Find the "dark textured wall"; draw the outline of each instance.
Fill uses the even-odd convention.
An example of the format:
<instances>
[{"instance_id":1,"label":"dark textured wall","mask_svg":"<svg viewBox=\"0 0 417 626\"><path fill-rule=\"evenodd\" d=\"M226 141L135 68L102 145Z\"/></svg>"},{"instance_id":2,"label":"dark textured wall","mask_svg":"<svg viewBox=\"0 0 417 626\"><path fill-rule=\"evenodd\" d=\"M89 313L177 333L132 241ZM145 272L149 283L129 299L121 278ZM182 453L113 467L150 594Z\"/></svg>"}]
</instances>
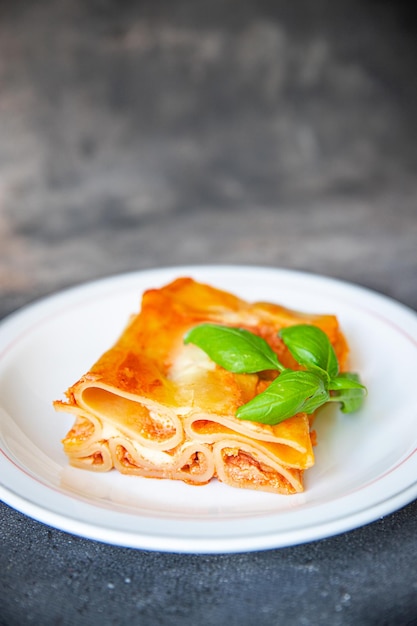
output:
<instances>
[{"instance_id":1,"label":"dark textured wall","mask_svg":"<svg viewBox=\"0 0 417 626\"><path fill-rule=\"evenodd\" d=\"M244 0L129 2L80 1L3 3L0 15L0 241L0 289L11 297L3 312L21 303L21 289L34 295L96 276L155 265L208 262L242 262L309 269L363 282L417 306L415 243L417 239L416 198L417 85L415 75L415 32L405 4L384 2L283 2ZM407 287L394 280L399 265Z\"/></svg>"}]
</instances>

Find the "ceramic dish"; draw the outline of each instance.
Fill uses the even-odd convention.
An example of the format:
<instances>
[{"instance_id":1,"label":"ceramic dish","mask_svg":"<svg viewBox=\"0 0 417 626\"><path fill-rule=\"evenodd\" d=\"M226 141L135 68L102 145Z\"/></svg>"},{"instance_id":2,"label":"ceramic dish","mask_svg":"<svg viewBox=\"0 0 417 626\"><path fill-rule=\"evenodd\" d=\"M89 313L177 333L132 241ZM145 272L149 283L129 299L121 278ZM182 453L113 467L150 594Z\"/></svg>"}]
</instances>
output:
<instances>
[{"instance_id":1,"label":"ceramic dish","mask_svg":"<svg viewBox=\"0 0 417 626\"><path fill-rule=\"evenodd\" d=\"M204 266L160 269L122 275L86 284L33 304L5 319L0 326L0 497L11 506L36 519L67 532L113 544L153 550L200 553L221 553L275 548L315 540L353 529L394 511L417 497L417 404L415 400L415 373L417 369L417 314L398 303L363 288L321 276L285 270L237 266ZM142 291L185 275L230 291L246 299L274 301L302 311L336 313L351 346L351 369L359 372L369 391L364 407L357 414L343 415L335 407L323 409L315 422L318 438L315 466L306 473L304 494L284 496L234 489L214 481L203 487L194 487L178 482L122 476L115 472L96 474L69 467L60 442L74 420L53 410L52 400L63 397L64 390L81 376L121 332L130 314L138 310Z\"/></svg>"}]
</instances>

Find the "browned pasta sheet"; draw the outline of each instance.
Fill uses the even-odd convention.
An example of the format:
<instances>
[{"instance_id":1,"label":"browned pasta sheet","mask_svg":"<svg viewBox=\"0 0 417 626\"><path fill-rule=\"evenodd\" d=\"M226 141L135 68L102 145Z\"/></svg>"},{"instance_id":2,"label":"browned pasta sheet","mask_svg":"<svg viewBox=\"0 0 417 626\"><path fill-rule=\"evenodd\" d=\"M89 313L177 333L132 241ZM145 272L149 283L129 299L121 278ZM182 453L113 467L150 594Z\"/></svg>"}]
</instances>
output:
<instances>
[{"instance_id":1,"label":"browned pasta sheet","mask_svg":"<svg viewBox=\"0 0 417 626\"><path fill-rule=\"evenodd\" d=\"M292 311L273 303L248 303L231 294L197 282L190 278L180 278L162 288L147 290L143 296L140 312L132 316L117 342L99 358L87 373L66 392L66 400L54 402L56 410L74 414L74 424L63 441L64 449L72 465L94 471L107 471L114 468L122 473L145 477L181 480L194 485L206 484L214 477L231 486L287 494L303 492L303 474L314 462L310 421L306 414L298 414L275 426L240 420L235 417L237 409L266 388L274 378L268 371L257 374L233 374L214 364L204 352L192 344L184 345L184 333L198 324L209 322L244 328L266 339L284 365L296 368L296 364L277 334L281 328L300 323L310 323L318 326L327 334L335 350L342 369L347 357L347 345L335 315L309 315Z\"/></svg>"}]
</instances>

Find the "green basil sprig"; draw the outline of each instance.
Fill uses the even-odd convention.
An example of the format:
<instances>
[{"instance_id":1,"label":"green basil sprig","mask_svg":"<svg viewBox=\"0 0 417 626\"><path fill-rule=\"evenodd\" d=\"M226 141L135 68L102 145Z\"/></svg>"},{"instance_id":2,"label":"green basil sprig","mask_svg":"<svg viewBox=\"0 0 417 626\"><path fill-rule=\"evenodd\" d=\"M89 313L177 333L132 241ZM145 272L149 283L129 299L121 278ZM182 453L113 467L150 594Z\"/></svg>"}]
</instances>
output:
<instances>
[{"instance_id":1,"label":"green basil sprig","mask_svg":"<svg viewBox=\"0 0 417 626\"><path fill-rule=\"evenodd\" d=\"M320 328L306 324L295 325L282 329L279 335L294 358L304 369L300 370L293 370L282 365L274 351L264 339L244 329L206 323L195 327L186 334L184 340L186 344L191 343L199 347L216 363L227 370L236 373L255 373L267 370L277 370L279 374L266 390L260 393L247 403L238 408L236 415L240 419L275 425L300 412L310 414L327 402L340 402L342 412L349 413L356 411L361 407L367 391L356 373L340 373L336 354L326 334Z\"/></svg>"}]
</instances>

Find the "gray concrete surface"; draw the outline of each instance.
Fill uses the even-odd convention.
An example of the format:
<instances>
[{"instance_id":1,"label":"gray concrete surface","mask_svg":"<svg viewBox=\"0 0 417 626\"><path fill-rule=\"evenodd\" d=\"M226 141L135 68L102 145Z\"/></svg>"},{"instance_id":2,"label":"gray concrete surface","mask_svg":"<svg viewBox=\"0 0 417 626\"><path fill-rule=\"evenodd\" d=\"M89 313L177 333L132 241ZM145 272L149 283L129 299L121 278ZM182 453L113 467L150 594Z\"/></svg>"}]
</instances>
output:
<instances>
[{"instance_id":1,"label":"gray concrete surface","mask_svg":"<svg viewBox=\"0 0 417 626\"><path fill-rule=\"evenodd\" d=\"M49 293L81 282L126 271L191 263L241 263L307 270L363 284L417 309L417 138L416 23L404 2L300 0L296 2L241 0L187 0L144 2L41 0L37 2L2 2L0 11L0 317ZM368 526L327 540L285 549L235 555L182 555L144 552L109 546L69 535L29 519L5 505L0 506L0 622L1 626L97 624L184 625L397 625L417 623L417 504L413 504Z\"/></svg>"}]
</instances>

